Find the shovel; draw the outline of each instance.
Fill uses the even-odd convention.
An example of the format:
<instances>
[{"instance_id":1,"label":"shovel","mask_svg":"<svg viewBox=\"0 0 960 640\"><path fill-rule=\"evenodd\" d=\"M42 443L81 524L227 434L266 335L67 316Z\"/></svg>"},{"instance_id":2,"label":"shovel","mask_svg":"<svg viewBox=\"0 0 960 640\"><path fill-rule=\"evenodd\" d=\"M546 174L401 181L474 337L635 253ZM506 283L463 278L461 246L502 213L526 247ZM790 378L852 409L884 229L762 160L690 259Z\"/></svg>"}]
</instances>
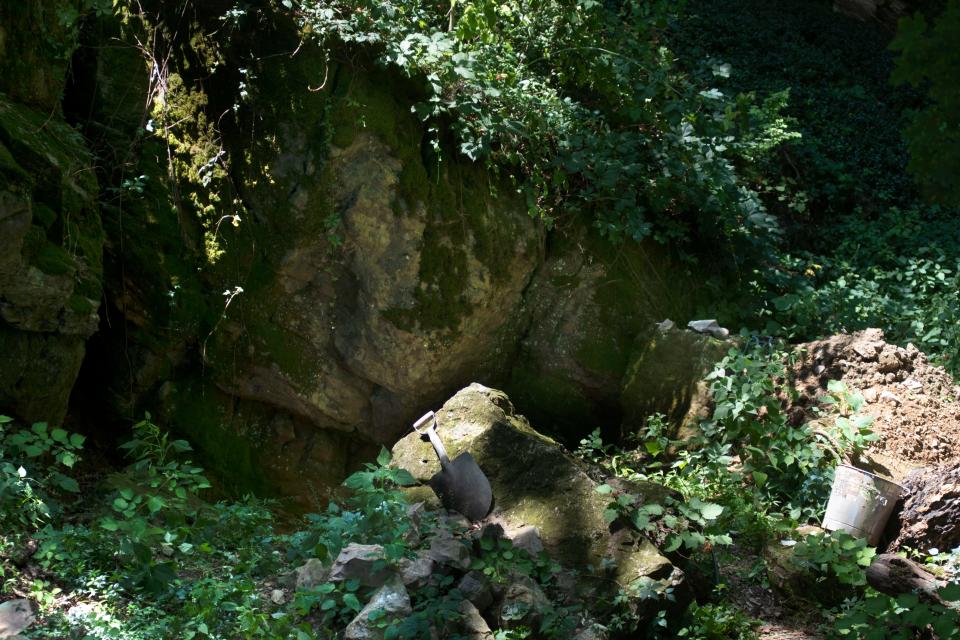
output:
<instances>
[{"instance_id":1,"label":"shovel","mask_svg":"<svg viewBox=\"0 0 960 640\"><path fill-rule=\"evenodd\" d=\"M422 438L425 434L429 439L439 459L441 470L431 478L430 485L440 498L445 508L462 514L472 521L482 520L490 510L492 503L492 490L488 479L469 452L461 453L455 460L450 460L436 430L439 423L434 412L430 411L414 423L413 428ZM420 429L427 424L425 430Z\"/></svg>"}]
</instances>

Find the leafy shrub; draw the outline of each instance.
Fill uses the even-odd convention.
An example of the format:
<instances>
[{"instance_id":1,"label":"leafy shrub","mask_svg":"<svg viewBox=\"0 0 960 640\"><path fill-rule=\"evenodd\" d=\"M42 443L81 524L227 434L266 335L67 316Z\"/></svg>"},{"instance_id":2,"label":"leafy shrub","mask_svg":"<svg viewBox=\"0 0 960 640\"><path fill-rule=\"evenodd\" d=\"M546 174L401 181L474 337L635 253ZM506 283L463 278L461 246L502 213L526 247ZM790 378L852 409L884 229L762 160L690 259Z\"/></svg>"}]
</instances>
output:
<instances>
[{"instance_id":1,"label":"leafy shrub","mask_svg":"<svg viewBox=\"0 0 960 640\"><path fill-rule=\"evenodd\" d=\"M641 532L655 533L660 525L669 532L664 550L669 553L677 550L682 546L690 550L695 550L711 545L732 543L730 536L720 532L713 526L724 509L721 505L703 501L697 497L692 497L688 500L677 500L667 495L663 505L655 503L640 503L638 497L626 491L617 491L609 485L603 484L596 488L597 492L604 495L611 495L611 500L604 512L604 517L608 523L620 520Z\"/></svg>"},{"instance_id":2,"label":"leafy shrub","mask_svg":"<svg viewBox=\"0 0 960 640\"><path fill-rule=\"evenodd\" d=\"M687 613L690 620L687 625L677 631L677 637L686 638L693 640L755 640L757 636L754 630L759 626L759 621L753 619L738 610L722 604L710 604L700 605L692 603Z\"/></svg>"},{"instance_id":3,"label":"leafy shrub","mask_svg":"<svg viewBox=\"0 0 960 640\"><path fill-rule=\"evenodd\" d=\"M923 634L928 628L940 640L960 637L960 613L956 608L921 601L916 594L904 594L892 597L868 588L864 598L850 601L841 610L831 630L838 637L872 640L912 640L918 637L930 637ZM960 585L952 584L940 591L941 597L952 605L960 599Z\"/></svg>"},{"instance_id":4,"label":"leafy shrub","mask_svg":"<svg viewBox=\"0 0 960 640\"><path fill-rule=\"evenodd\" d=\"M784 257L785 276L776 288L784 294L772 298L772 305L767 307L768 330L796 338L806 338L831 332L849 332L869 327L883 327L888 340L903 344L911 342L943 363L950 370L956 372L960 358L960 304L955 293L960 283L960 259L947 257L944 253L922 254L895 258L890 267L843 262L831 262L811 256L804 258Z\"/></svg>"},{"instance_id":5,"label":"leafy shrub","mask_svg":"<svg viewBox=\"0 0 960 640\"><path fill-rule=\"evenodd\" d=\"M792 560L800 567L820 575L824 579L833 578L842 585L861 587L867 584L864 569L870 565L876 553L874 548L867 546L867 540L860 538L855 538L843 531L834 531L827 533L816 533L808 535L795 545Z\"/></svg>"},{"instance_id":6,"label":"leafy shrub","mask_svg":"<svg viewBox=\"0 0 960 640\"><path fill-rule=\"evenodd\" d=\"M551 222L563 212L588 211L600 232L611 237L686 242L693 235L732 240L770 235L776 226L755 195L739 178L734 165L766 155L790 135L787 121L780 116L786 93L755 103L752 95L731 97L679 71L661 38L674 4L666 1L609 3L548 1L529 7L520 2L481 0L441 5L409 1L320 2L306 0L296 10L307 34L323 44L333 40L378 47L382 59L422 82L427 95L413 110L430 125L435 153L440 151L440 127L449 122L462 154L507 175L526 193L531 212Z\"/></svg>"},{"instance_id":7,"label":"leafy shrub","mask_svg":"<svg viewBox=\"0 0 960 640\"><path fill-rule=\"evenodd\" d=\"M307 515L308 527L292 536L288 557L293 560L314 557L322 560L335 558L341 549L352 542L384 545L388 558L399 559L405 551L402 541L411 527L405 498L399 487L417 484L407 470L389 467L390 452L384 447L377 458L377 464L365 463L365 469L349 476L343 484L354 491L343 507L331 500L325 513Z\"/></svg>"},{"instance_id":8,"label":"leafy shrub","mask_svg":"<svg viewBox=\"0 0 960 640\"><path fill-rule=\"evenodd\" d=\"M85 438L58 428L50 429L46 423L35 423L28 429L11 429L13 422L11 418L0 414L0 525L5 531L15 527L35 528L50 520L56 509L55 497L65 492L78 493L79 487L75 480L61 471L71 469L79 459L79 453Z\"/></svg>"},{"instance_id":9,"label":"leafy shrub","mask_svg":"<svg viewBox=\"0 0 960 640\"><path fill-rule=\"evenodd\" d=\"M747 350L732 349L707 377L715 405L713 416L700 424L701 433L693 442L694 450L685 452L677 465L701 476L712 476L714 481L723 484L736 454L739 458L738 474L750 479L759 494L766 503L787 505L791 519L799 520L816 516L825 502L835 461L816 437L816 431L810 424L792 425L784 408L796 392L789 383L786 368L787 354L780 352L767 353L763 348L755 347ZM831 432L832 440L841 443L842 453L862 448L870 441L869 422L849 415L839 415ZM850 415L852 405L858 408L863 401L849 395L844 387L833 385L831 403Z\"/></svg>"},{"instance_id":10,"label":"leafy shrub","mask_svg":"<svg viewBox=\"0 0 960 640\"><path fill-rule=\"evenodd\" d=\"M143 588L155 592L163 590L176 576L176 566L172 561L158 560L156 556L162 545L178 545L180 552L190 551L192 527L204 505L196 498L201 490L211 487L199 468L186 461L180 462L175 456L192 450L185 440L170 440L168 433L152 422L148 413L146 418L133 426L133 439L121 446L136 461L113 480L117 487L111 504L114 515L101 518L99 525L102 529L119 534L119 552L131 570L124 582L131 587Z\"/></svg>"}]
</instances>

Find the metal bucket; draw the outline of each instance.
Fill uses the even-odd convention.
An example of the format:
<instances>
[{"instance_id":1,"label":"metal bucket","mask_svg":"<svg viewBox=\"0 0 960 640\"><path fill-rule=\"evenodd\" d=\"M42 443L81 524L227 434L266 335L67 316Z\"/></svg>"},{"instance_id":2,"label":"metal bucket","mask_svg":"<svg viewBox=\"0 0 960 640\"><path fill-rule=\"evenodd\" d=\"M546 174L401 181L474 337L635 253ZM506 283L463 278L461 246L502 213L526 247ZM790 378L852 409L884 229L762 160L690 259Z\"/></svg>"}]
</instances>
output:
<instances>
[{"instance_id":1,"label":"metal bucket","mask_svg":"<svg viewBox=\"0 0 960 640\"><path fill-rule=\"evenodd\" d=\"M871 473L841 463L836 469L831 494L823 521L823 528L827 530L843 530L858 538L867 538L869 546L876 545L903 489L900 485Z\"/></svg>"}]
</instances>

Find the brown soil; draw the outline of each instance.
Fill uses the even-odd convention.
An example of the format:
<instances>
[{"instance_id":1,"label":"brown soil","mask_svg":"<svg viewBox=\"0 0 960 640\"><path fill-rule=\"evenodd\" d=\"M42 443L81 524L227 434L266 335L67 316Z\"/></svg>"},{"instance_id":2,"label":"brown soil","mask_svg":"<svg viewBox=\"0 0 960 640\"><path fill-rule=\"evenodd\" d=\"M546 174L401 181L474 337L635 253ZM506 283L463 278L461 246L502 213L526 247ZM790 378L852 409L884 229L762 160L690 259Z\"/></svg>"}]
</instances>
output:
<instances>
[{"instance_id":1,"label":"brown soil","mask_svg":"<svg viewBox=\"0 0 960 640\"><path fill-rule=\"evenodd\" d=\"M910 344L905 348L886 343L881 329L869 329L849 335L839 335L802 345L802 355L794 370L797 388L801 395L798 405L812 407L825 392L828 380L842 380L851 389L862 393L866 402L861 412L874 417L873 431L880 437L866 452L865 461L880 473L899 481L913 468L954 463L960 460L960 388L943 368L930 364L923 353Z\"/></svg>"}]
</instances>

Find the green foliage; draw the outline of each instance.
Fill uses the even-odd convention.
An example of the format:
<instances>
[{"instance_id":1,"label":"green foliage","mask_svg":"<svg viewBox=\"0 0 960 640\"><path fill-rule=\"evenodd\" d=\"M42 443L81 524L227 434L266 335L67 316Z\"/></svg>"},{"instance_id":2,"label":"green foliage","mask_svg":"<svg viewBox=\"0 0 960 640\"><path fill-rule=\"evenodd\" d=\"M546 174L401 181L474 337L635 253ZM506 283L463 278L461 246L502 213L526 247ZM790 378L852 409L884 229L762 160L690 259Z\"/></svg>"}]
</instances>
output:
<instances>
[{"instance_id":1,"label":"green foliage","mask_svg":"<svg viewBox=\"0 0 960 640\"><path fill-rule=\"evenodd\" d=\"M230 575L220 575L197 579L179 594L183 601L183 612L185 619L179 626L179 637L189 640L196 638L222 638L235 637L279 640L285 637L286 626L284 617L271 614L263 604L258 583L246 576Z\"/></svg>"},{"instance_id":2,"label":"green foliage","mask_svg":"<svg viewBox=\"0 0 960 640\"><path fill-rule=\"evenodd\" d=\"M769 280L775 284L769 291L777 293L763 312L768 319L767 330L795 338L806 338L824 333L853 331L869 327L883 327L888 341L904 344L910 341L956 373L960 359L960 304L955 294L960 282L960 259L954 246L952 257L939 249L928 250L905 247L904 252L917 251L916 255L901 255L891 258L888 263L864 265L861 261L834 261L811 255L782 257L782 270ZM949 238L954 234L951 229L944 237Z\"/></svg>"},{"instance_id":3,"label":"green foliage","mask_svg":"<svg viewBox=\"0 0 960 640\"><path fill-rule=\"evenodd\" d=\"M834 578L842 585L861 587L867 585L864 569L870 565L876 553L875 548L867 546L867 540L860 538L855 538L842 531L834 531L827 533L816 533L806 536L794 546L792 561L802 568L818 574L824 579Z\"/></svg>"},{"instance_id":4,"label":"green foliage","mask_svg":"<svg viewBox=\"0 0 960 640\"><path fill-rule=\"evenodd\" d=\"M960 1L948 0L942 12L931 24L921 12L901 20L896 37L890 46L898 55L892 79L895 84L907 83L925 90L928 98L926 104L909 112L909 123L905 131L910 153L909 169L917 179L926 195L933 200L954 206L960 206L960 189L956 177L960 171L960 97L956 89L960 79L960 56L955 45L960 39Z\"/></svg>"},{"instance_id":5,"label":"green foliage","mask_svg":"<svg viewBox=\"0 0 960 640\"><path fill-rule=\"evenodd\" d=\"M532 557L525 549L518 548L508 539L484 536L479 539L478 550L474 555L469 569L481 572L496 583L506 583L516 574L524 575L536 578L540 583L547 584L560 568L558 564L550 559L546 553L542 552L536 557Z\"/></svg>"},{"instance_id":6,"label":"green foliage","mask_svg":"<svg viewBox=\"0 0 960 640\"><path fill-rule=\"evenodd\" d=\"M773 5L757 0L730 3L719 0L703 0L691 6L670 29L669 42L693 75L712 77L722 91L772 96L789 89L791 97L782 112L802 136L784 141L776 155L751 164L749 176L765 205L784 224L789 245L774 249L768 263L759 265L741 283L744 296L728 311L742 323L797 341L880 326L890 341L900 344L912 342L955 372L960 340L957 330L956 273L959 256L955 211L919 203L906 161L928 194L945 203L956 202L955 179L958 155L956 94L951 94L960 68L952 43L958 26L955 0L932 24L920 15L905 20L892 48L901 54L894 61L888 35L872 26L836 15L829 3L788 0ZM906 146L901 136L904 111L909 121ZM731 286L717 282L715 286L726 294ZM760 308L759 324L752 310ZM890 87L891 72L898 88Z\"/></svg>"},{"instance_id":7,"label":"green foliage","mask_svg":"<svg viewBox=\"0 0 960 640\"><path fill-rule=\"evenodd\" d=\"M847 603L836 618L832 632L838 637L872 640L912 640L918 637L931 637L925 633L929 629L938 640L960 637L960 611L953 607L960 599L960 585L952 584L941 590L940 595L953 606L949 607L924 601L914 594L902 594L894 598L868 588L864 597Z\"/></svg>"},{"instance_id":8,"label":"green foliage","mask_svg":"<svg viewBox=\"0 0 960 640\"><path fill-rule=\"evenodd\" d=\"M728 534L719 532L714 526L724 509L721 505L703 501L695 496L683 502L668 496L664 499L664 505L653 503L641 503L639 497L626 491L618 491L606 483L596 487L597 493L611 496L611 500L604 512L604 517L608 523L620 520L641 532L654 533L661 527L669 532L664 551L669 552L675 551L682 546L689 550L695 550L718 544L728 544L732 542Z\"/></svg>"},{"instance_id":9,"label":"green foliage","mask_svg":"<svg viewBox=\"0 0 960 640\"><path fill-rule=\"evenodd\" d=\"M838 15L828 1L784 0L775 4L758 0L742 0L733 4L722 0L698 0L672 25L668 40L681 61L694 75L709 76L720 90L731 94L753 92L764 98L789 90L790 99L783 112L800 136L787 141L775 154L749 168L767 207L787 224L795 242L814 241L838 216L848 214L855 204L902 205L911 200L911 182L904 174L906 156L901 139L901 111L909 101L909 91L891 90L889 79L892 64L887 35L880 28Z\"/></svg>"},{"instance_id":10,"label":"green foliage","mask_svg":"<svg viewBox=\"0 0 960 640\"><path fill-rule=\"evenodd\" d=\"M308 528L293 535L288 553L290 559L318 558L324 560L335 558L341 549L352 542L368 544L383 544L388 557L399 559L403 553L402 540L411 527L405 498L399 488L417 483L407 470L389 467L390 453L383 447L375 464L365 462L365 468L348 477L343 484L354 491L343 507L331 500L325 513L307 515Z\"/></svg>"},{"instance_id":11,"label":"green foliage","mask_svg":"<svg viewBox=\"0 0 960 640\"><path fill-rule=\"evenodd\" d=\"M609 457L613 449L612 445L603 443L601 431L598 427L592 431L589 436L580 440L578 448L573 452L577 457L590 463L597 464Z\"/></svg>"},{"instance_id":12,"label":"green foliage","mask_svg":"<svg viewBox=\"0 0 960 640\"><path fill-rule=\"evenodd\" d=\"M78 493L79 487L75 480L61 471L71 469L79 459L79 453L85 438L58 428L50 429L46 423L35 423L28 429L15 429L11 418L0 414L0 528L6 530L15 526L33 529L49 521L56 511L55 496L67 493Z\"/></svg>"},{"instance_id":13,"label":"green foliage","mask_svg":"<svg viewBox=\"0 0 960 640\"><path fill-rule=\"evenodd\" d=\"M620 635L630 633L632 638L639 635L643 637L661 637L668 628L666 607L676 601L673 587L648 576L644 576L620 588L612 603L612 612L605 624L608 629ZM659 608L654 620L647 620L647 608ZM648 626L645 630L641 630L641 624Z\"/></svg>"},{"instance_id":14,"label":"green foliage","mask_svg":"<svg viewBox=\"0 0 960 640\"><path fill-rule=\"evenodd\" d=\"M435 154L440 152L441 129L447 122L458 140L460 153L512 178L525 192L531 212L551 222L563 212L587 211L602 233L611 237L686 242L692 234L736 240L770 235L776 226L755 195L739 178L734 165L767 156L774 147L791 137L788 120L780 115L786 92L756 103L750 94L730 98L705 79L699 83L678 69L662 38L674 3L632 0L614 5L585 0L574 2L552 0L531 6L515 1L473 0L437 6L409 0L322 3L304 0L296 10L306 33L322 43L333 40L379 47L382 59L422 82L427 95L413 110L428 124Z\"/></svg>"},{"instance_id":15,"label":"green foliage","mask_svg":"<svg viewBox=\"0 0 960 640\"><path fill-rule=\"evenodd\" d=\"M787 418L783 403L795 392L786 382L785 353L768 353L760 347L745 351L732 349L707 377L715 405L714 416L700 424L701 433L692 444L694 450L682 452L677 464L681 472L694 474L702 480L724 487L723 492L729 494L742 479L748 481L762 500L770 504L787 506L793 520L815 515L825 500L829 479L822 472L829 468L831 461L808 425L794 426ZM738 456L740 464L733 467L734 456Z\"/></svg>"},{"instance_id":16,"label":"green foliage","mask_svg":"<svg viewBox=\"0 0 960 640\"><path fill-rule=\"evenodd\" d=\"M99 524L102 529L118 534L121 554L131 571L125 582L128 586L160 593L176 576L176 567L173 562L156 559L161 546L178 544L181 552L189 551L192 526L198 518L201 505L196 499L199 492L210 486L199 467L175 459L176 455L191 451L190 445L184 440L169 440L168 433L152 422L148 413L146 418L133 426L133 439L120 447L136 460L114 481L118 486L111 504L114 515L102 517Z\"/></svg>"},{"instance_id":17,"label":"green foliage","mask_svg":"<svg viewBox=\"0 0 960 640\"><path fill-rule=\"evenodd\" d=\"M688 638L692 640L755 640L757 636L754 630L760 625L759 621L751 618L740 611L723 604L710 604L700 605L692 603L687 613L690 621L677 632L677 637Z\"/></svg>"},{"instance_id":18,"label":"green foliage","mask_svg":"<svg viewBox=\"0 0 960 640\"><path fill-rule=\"evenodd\" d=\"M358 594L361 584L356 580L349 580L341 582L326 582L311 588L298 590L295 595L293 606L294 611L301 616L306 616L316 610L321 625L326 628L332 628L336 626L345 626L363 608Z\"/></svg>"}]
</instances>

